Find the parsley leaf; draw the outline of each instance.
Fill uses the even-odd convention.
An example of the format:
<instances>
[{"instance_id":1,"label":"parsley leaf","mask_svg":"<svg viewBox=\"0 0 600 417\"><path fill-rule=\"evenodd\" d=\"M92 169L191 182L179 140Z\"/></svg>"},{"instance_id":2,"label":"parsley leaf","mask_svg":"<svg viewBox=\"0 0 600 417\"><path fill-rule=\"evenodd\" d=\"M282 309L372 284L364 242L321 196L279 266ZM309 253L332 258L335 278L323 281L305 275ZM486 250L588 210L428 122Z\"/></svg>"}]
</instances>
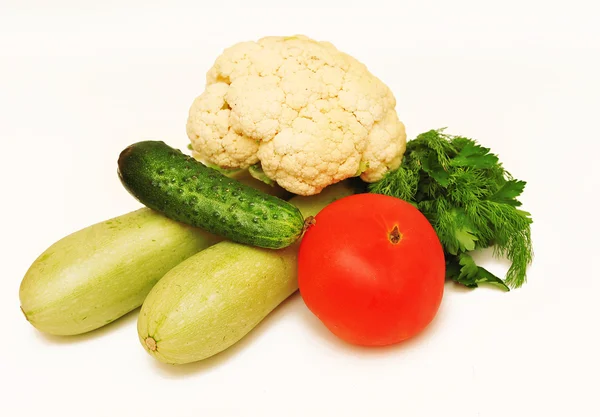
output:
<instances>
[{"instance_id":1,"label":"parsley leaf","mask_svg":"<svg viewBox=\"0 0 600 417\"><path fill-rule=\"evenodd\" d=\"M476 242L478 239L470 230L463 228L455 230L456 239L460 242L462 251L470 251L474 250L476 246Z\"/></svg>"},{"instance_id":2,"label":"parsley leaf","mask_svg":"<svg viewBox=\"0 0 600 417\"><path fill-rule=\"evenodd\" d=\"M489 153L490 149L478 145L474 142L469 141L465 143L460 151L451 161L451 166L467 167L481 169L491 168L498 164L498 159L496 155Z\"/></svg>"},{"instance_id":3,"label":"parsley leaf","mask_svg":"<svg viewBox=\"0 0 600 417\"><path fill-rule=\"evenodd\" d=\"M521 204L516 198L522 193L526 184L524 181L513 180L509 180L493 195L488 198L491 201L510 205L514 207L520 206Z\"/></svg>"},{"instance_id":4,"label":"parsley leaf","mask_svg":"<svg viewBox=\"0 0 600 417\"><path fill-rule=\"evenodd\" d=\"M448 173L437 158L435 154L431 153L428 158L422 160L422 167L424 171L428 174L438 183L443 187L447 187L449 184L449 175Z\"/></svg>"},{"instance_id":5,"label":"parsley leaf","mask_svg":"<svg viewBox=\"0 0 600 417\"><path fill-rule=\"evenodd\" d=\"M509 291L510 289L502 280L484 268L476 265L472 257L467 253L463 253L455 257L447 260L447 277L469 288L475 288L479 286L479 284L487 284L496 286L502 290Z\"/></svg>"}]
</instances>

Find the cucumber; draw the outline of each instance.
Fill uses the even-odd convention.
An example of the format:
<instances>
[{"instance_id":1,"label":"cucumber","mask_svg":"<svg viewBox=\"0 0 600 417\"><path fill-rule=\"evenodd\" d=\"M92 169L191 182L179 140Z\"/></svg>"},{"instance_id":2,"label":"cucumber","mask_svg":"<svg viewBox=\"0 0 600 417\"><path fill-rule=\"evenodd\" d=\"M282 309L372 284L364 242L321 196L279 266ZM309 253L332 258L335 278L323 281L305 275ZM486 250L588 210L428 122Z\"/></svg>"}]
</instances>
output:
<instances>
[{"instance_id":1,"label":"cucumber","mask_svg":"<svg viewBox=\"0 0 600 417\"><path fill-rule=\"evenodd\" d=\"M201 163L160 141L144 141L131 145L122 152L118 162L120 178L126 189L144 205L161 212L172 219L198 227L236 242L267 248L283 248L295 242L302 234L304 227L304 218L298 209L282 199L266 194L226 176L214 169L205 166Z\"/></svg>"},{"instance_id":2,"label":"cucumber","mask_svg":"<svg viewBox=\"0 0 600 417\"><path fill-rule=\"evenodd\" d=\"M40 331L56 335L75 335L93 330L113 321L141 305L144 299L154 285L165 273L190 256L220 240L220 238L207 232L176 222L146 207L136 211L93 225L72 234L53 244L37 258L28 270L21 283L19 292L21 308L29 322Z\"/></svg>"},{"instance_id":3,"label":"cucumber","mask_svg":"<svg viewBox=\"0 0 600 417\"><path fill-rule=\"evenodd\" d=\"M237 342L249 332L279 304L297 290L297 244L278 250L252 247L227 241L223 241L189 258L168 272L152 290L144 302L138 320L138 335L143 348L159 361L172 364L181 364L202 360L220 352ZM313 216L321 209L335 200L354 193L355 188L346 181L327 188L317 195L309 197L295 197L290 200L307 216Z\"/></svg>"}]
</instances>

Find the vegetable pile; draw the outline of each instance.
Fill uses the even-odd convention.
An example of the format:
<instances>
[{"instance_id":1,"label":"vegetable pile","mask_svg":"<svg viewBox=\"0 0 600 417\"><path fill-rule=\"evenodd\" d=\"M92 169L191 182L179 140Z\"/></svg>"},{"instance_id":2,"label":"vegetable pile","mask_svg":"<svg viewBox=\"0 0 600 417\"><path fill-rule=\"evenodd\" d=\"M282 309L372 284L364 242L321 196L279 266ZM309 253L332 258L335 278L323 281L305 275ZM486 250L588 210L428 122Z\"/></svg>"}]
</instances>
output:
<instances>
[{"instance_id":1,"label":"vegetable pile","mask_svg":"<svg viewBox=\"0 0 600 417\"><path fill-rule=\"evenodd\" d=\"M37 330L57 335L76 335L96 329L141 306L137 329L140 343L155 359L172 364L189 363L211 357L239 341L284 300L299 289L305 304L332 333L351 344L374 346L396 344L419 333L434 319L441 303L446 279L473 288L486 283L506 290L523 286L533 256L530 214L520 209L525 182L512 178L491 150L468 138L433 129L407 142L403 123L398 120L393 93L362 64L326 42L318 42L302 36L267 38L235 45L224 52L207 74L207 88L191 105L187 126L192 151L190 156L159 141L137 142L125 148L118 157L118 174L124 188L146 207L73 233L50 246L35 261L24 276L19 293L23 314ZM512 263L503 280L475 263L472 252L489 247Z\"/></svg>"}]
</instances>

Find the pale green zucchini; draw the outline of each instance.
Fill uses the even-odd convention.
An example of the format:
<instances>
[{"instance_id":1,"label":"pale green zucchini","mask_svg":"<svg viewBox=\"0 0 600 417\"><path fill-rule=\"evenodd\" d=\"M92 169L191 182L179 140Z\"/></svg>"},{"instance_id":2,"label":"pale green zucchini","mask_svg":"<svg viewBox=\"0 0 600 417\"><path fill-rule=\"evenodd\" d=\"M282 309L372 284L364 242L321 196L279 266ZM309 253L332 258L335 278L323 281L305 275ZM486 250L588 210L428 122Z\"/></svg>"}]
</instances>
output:
<instances>
[{"instance_id":1,"label":"pale green zucchini","mask_svg":"<svg viewBox=\"0 0 600 417\"><path fill-rule=\"evenodd\" d=\"M237 342L249 332L279 304L297 290L297 255L298 243L284 249L276 250L252 247L227 241L223 241L191 257L168 272L152 290L144 302L138 320L138 332L141 343L152 356L165 363L180 364L198 361L216 354ZM295 197L290 200L306 216L312 216L328 204L354 192L354 188L346 182L327 187L320 195L308 197Z\"/></svg>"},{"instance_id":2,"label":"pale green zucchini","mask_svg":"<svg viewBox=\"0 0 600 417\"><path fill-rule=\"evenodd\" d=\"M177 222L147 208L133 212L96 224L76 232L56 242L40 255L31 266L22 281L19 294L22 309L29 322L40 331L56 335L72 335L84 333L98 328L120 317L141 305L148 292L165 273L184 260L222 239L203 231Z\"/></svg>"}]
</instances>

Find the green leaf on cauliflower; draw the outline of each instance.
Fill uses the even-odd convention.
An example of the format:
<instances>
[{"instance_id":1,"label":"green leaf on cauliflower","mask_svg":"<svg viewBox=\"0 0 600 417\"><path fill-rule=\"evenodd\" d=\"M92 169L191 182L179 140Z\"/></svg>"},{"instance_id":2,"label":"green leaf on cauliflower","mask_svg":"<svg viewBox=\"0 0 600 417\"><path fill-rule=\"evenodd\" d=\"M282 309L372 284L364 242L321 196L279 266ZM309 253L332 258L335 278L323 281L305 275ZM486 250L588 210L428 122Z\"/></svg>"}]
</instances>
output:
<instances>
[{"instance_id":1,"label":"green leaf on cauliflower","mask_svg":"<svg viewBox=\"0 0 600 417\"><path fill-rule=\"evenodd\" d=\"M260 163L256 163L258 164L251 165L248 169L249 172L252 177L266 184L271 186L275 186L275 181L268 177L264 172Z\"/></svg>"},{"instance_id":2,"label":"green leaf on cauliflower","mask_svg":"<svg viewBox=\"0 0 600 417\"><path fill-rule=\"evenodd\" d=\"M359 176L368 169L370 168L370 164L369 161L361 161L355 175L357 177Z\"/></svg>"},{"instance_id":3,"label":"green leaf on cauliflower","mask_svg":"<svg viewBox=\"0 0 600 417\"><path fill-rule=\"evenodd\" d=\"M240 168L224 168L217 165L204 162L203 163L204 165L210 168L214 169L218 171L224 175L230 177L244 170Z\"/></svg>"}]
</instances>

